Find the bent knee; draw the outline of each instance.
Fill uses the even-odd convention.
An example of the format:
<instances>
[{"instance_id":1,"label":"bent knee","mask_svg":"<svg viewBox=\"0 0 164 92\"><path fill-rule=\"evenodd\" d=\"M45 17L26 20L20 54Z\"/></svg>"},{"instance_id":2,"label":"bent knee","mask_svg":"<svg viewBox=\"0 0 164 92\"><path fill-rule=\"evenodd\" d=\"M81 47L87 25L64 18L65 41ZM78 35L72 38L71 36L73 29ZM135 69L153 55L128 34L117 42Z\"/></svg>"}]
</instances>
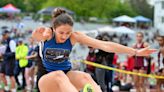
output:
<instances>
[{"instance_id":1,"label":"bent knee","mask_svg":"<svg viewBox=\"0 0 164 92\"><path fill-rule=\"evenodd\" d=\"M65 80L69 80L68 79L64 73L63 71L54 71L56 72L52 72L45 75L40 78L38 83L39 87L49 84L49 85L52 84L56 84L56 85L60 83Z\"/></svg>"},{"instance_id":2,"label":"bent knee","mask_svg":"<svg viewBox=\"0 0 164 92\"><path fill-rule=\"evenodd\" d=\"M0 72L0 77L5 77L5 74L1 73Z\"/></svg>"},{"instance_id":3,"label":"bent knee","mask_svg":"<svg viewBox=\"0 0 164 92\"><path fill-rule=\"evenodd\" d=\"M88 73L84 73L82 76L82 81L83 81L87 82L88 80L88 82L93 80L92 79L92 78L90 74Z\"/></svg>"}]
</instances>

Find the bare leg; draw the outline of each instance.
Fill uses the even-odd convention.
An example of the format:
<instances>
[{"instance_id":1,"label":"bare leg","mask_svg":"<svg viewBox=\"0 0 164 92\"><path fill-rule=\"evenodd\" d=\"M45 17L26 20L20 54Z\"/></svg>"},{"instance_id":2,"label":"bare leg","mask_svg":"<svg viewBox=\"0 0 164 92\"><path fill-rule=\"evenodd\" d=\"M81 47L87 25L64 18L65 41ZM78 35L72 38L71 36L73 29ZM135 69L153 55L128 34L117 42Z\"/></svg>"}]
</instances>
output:
<instances>
[{"instance_id":1,"label":"bare leg","mask_svg":"<svg viewBox=\"0 0 164 92\"><path fill-rule=\"evenodd\" d=\"M26 68L25 71L25 76L27 87L30 83L29 82L29 68Z\"/></svg>"},{"instance_id":2,"label":"bare leg","mask_svg":"<svg viewBox=\"0 0 164 92\"><path fill-rule=\"evenodd\" d=\"M1 73L0 75L1 79L5 86L7 86L7 81L5 75L6 74Z\"/></svg>"},{"instance_id":3,"label":"bare leg","mask_svg":"<svg viewBox=\"0 0 164 92\"><path fill-rule=\"evenodd\" d=\"M55 92L53 91L58 92L78 92L76 88L72 85L68 78L64 73L63 71L56 71L49 73L41 77L41 79L39 81L39 88L41 92Z\"/></svg>"},{"instance_id":4,"label":"bare leg","mask_svg":"<svg viewBox=\"0 0 164 92\"><path fill-rule=\"evenodd\" d=\"M67 75L71 82L78 90L79 92L84 86L84 85L88 83L92 85L94 89L94 92L102 92L100 88L94 81L88 73L86 73L79 71L69 71L67 74Z\"/></svg>"},{"instance_id":5,"label":"bare leg","mask_svg":"<svg viewBox=\"0 0 164 92\"><path fill-rule=\"evenodd\" d=\"M162 91L161 87L163 83L163 79L157 79L156 90L156 92L162 92ZM159 76L163 76L163 74L159 73L158 74Z\"/></svg>"},{"instance_id":6,"label":"bare leg","mask_svg":"<svg viewBox=\"0 0 164 92\"><path fill-rule=\"evenodd\" d=\"M34 77L35 73L35 69L34 65L31 69L30 75L31 77L31 85L33 89L34 87Z\"/></svg>"},{"instance_id":7,"label":"bare leg","mask_svg":"<svg viewBox=\"0 0 164 92\"><path fill-rule=\"evenodd\" d=\"M156 90L156 92L162 92L161 88L161 84L157 83Z\"/></svg>"},{"instance_id":8,"label":"bare leg","mask_svg":"<svg viewBox=\"0 0 164 92\"><path fill-rule=\"evenodd\" d=\"M146 90L147 84L145 87L145 82L146 78L144 77L139 77L139 84L141 91L142 92L146 92ZM141 69L140 71L139 69L139 73L145 73L145 70Z\"/></svg>"},{"instance_id":9,"label":"bare leg","mask_svg":"<svg viewBox=\"0 0 164 92\"><path fill-rule=\"evenodd\" d=\"M0 73L0 79L4 84L4 86L7 86L7 81L4 74L2 73ZM4 90L1 90L0 92L4 92Z\"/></svg>"},{"instance_id":10,"label":"bare leg","mask_svg":"<svg viewBox=\"0 0 164 92\"><path fill-rule=\"evenodd\" d=\"M11 84L11 89L15 89L16 88L16 84L15 86L16 83L15 78L14 76L10 76Z\"/></svg>"},{"instance_id":11,"label":"bare leg","mask_svg":"<svg viewBox=\"0 0 164 92\"><path fill-rule=\"evenodd\" d=\"M134 85L134 86L136 90L136 92L141 92L140 89L139 84L139 80L138 82L139 78L137 75L133 75ZM135 69L132 71L138 73L138 70Z\"/></svg>"}]
</instances>

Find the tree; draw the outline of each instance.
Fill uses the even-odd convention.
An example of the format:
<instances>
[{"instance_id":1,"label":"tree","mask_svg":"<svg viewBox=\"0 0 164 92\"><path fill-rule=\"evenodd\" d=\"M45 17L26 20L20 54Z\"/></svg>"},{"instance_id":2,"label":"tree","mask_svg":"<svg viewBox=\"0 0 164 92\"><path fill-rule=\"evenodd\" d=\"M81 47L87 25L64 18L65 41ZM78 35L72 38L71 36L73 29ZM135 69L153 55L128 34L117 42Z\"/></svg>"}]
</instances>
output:
<instances>
[{"instance_id":1,"label":"tree","mask_svg":"<svg viewBox=\"0 0 164 92\"><path fill-rule=\"evenodd\" d=\"M41 9L43 8L52 7L64 7L73 11L78 16L76 17L87 19L90 17L94 17L103 18L107 19L115 17L122 15L128 15L133 16L135 15L142 10L136 10L139 8L134 8L135 12L131 7L133 6L129 5L129 2L132 4L133 4L139 0L132 0L131 1L122 3L121 2L120 0L45 0L47 1L43 0L1 0L0 6L4 6L6 4L11 3L15 5L15 6L19 8L24 12L31 12L35 13ZM135 7L140 7L136 5ZM146 7L145 9L147 9ZM148 9L147 11L149 11Z\"/></svg>"},{"instance_id":2,"label":"tree","mask_svg":"<svg viewBox=\"0 0 164 92\"><path fill-rule=\"evenodd\" d=\"M149 18L153 19L153 7L152 6L148 4L147 0L130 0L129 3L130 3L132 8L133 8L133 10L139 14Z\"/></svg>"}]
</instances>

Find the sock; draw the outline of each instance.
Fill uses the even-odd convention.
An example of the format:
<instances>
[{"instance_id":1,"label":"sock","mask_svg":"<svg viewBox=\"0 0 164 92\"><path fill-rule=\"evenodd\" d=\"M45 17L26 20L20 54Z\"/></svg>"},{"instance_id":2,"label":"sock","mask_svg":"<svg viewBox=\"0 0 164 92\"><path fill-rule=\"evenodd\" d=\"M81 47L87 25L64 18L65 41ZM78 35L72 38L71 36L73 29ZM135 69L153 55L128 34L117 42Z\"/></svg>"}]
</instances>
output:
<instances>
[{"instance_id":1,"label":"sock","mask_svg":"<svg viewBox=\"0 0 164 92\"><path fill-rule=\"evenodd\" d=\"M14 88L15 89L11 89L11 92L16 92L18 91Z\"/></svg>"},{"instance_id":2,"label":"sock","mask_svg":"<svg viewBox=\"0 0 164 92\"><path fill-rule=\"evenodd\" d=\"M31 90L32 88L32 86L30 85L26 87L27 90Z\"/></svg>"},{"instance_id":3,"label":"sock","mask_svg":"<svg viewBox=\"0 0 164 92\"><path fill-rule=\"evenodd\" d=\"M9 87L7 86L5 86L4 89L5 91L9 91Z\"/></svg>"}]
</instances>

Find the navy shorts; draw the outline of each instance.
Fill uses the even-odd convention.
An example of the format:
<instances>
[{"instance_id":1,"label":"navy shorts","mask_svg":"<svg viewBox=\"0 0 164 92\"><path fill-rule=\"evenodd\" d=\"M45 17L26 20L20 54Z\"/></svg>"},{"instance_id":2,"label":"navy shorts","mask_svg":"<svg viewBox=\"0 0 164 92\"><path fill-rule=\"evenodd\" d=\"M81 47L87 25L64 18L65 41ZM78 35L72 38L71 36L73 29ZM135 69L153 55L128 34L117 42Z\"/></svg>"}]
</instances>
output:
<instances>
[{"instance_id":1,"label":"navy shorts","mask_svg":"<svg viewBox=\"0 0 164 92\"><path fill-rule=\"evenodd\" d=\"M147 70L147 67L144 66L140 67L142 66L138 67L134 67L135 70Z\"/></svg>"},{"instance_id":2,"label":"navy shorts","mask_svg":"<svg viewBox=\"0 0 164 92\"><path fill-rule=\"evenodd\" d=\"M0 72L8 76L14 76L14 72L15 64L15 60L10 60L8 61L3 61L2 63Z\"/></svg>"},{"instance_id":3,"label":"navy shorts","mask_svg":"<svg viewBox=\"0 0 164 92\"><path fill-rule=\"evenodd\" d=\"M29 68L36 65L35 62L36 61L28 60L28 63L26 67Z\"/></svg>"}]
</instances>

